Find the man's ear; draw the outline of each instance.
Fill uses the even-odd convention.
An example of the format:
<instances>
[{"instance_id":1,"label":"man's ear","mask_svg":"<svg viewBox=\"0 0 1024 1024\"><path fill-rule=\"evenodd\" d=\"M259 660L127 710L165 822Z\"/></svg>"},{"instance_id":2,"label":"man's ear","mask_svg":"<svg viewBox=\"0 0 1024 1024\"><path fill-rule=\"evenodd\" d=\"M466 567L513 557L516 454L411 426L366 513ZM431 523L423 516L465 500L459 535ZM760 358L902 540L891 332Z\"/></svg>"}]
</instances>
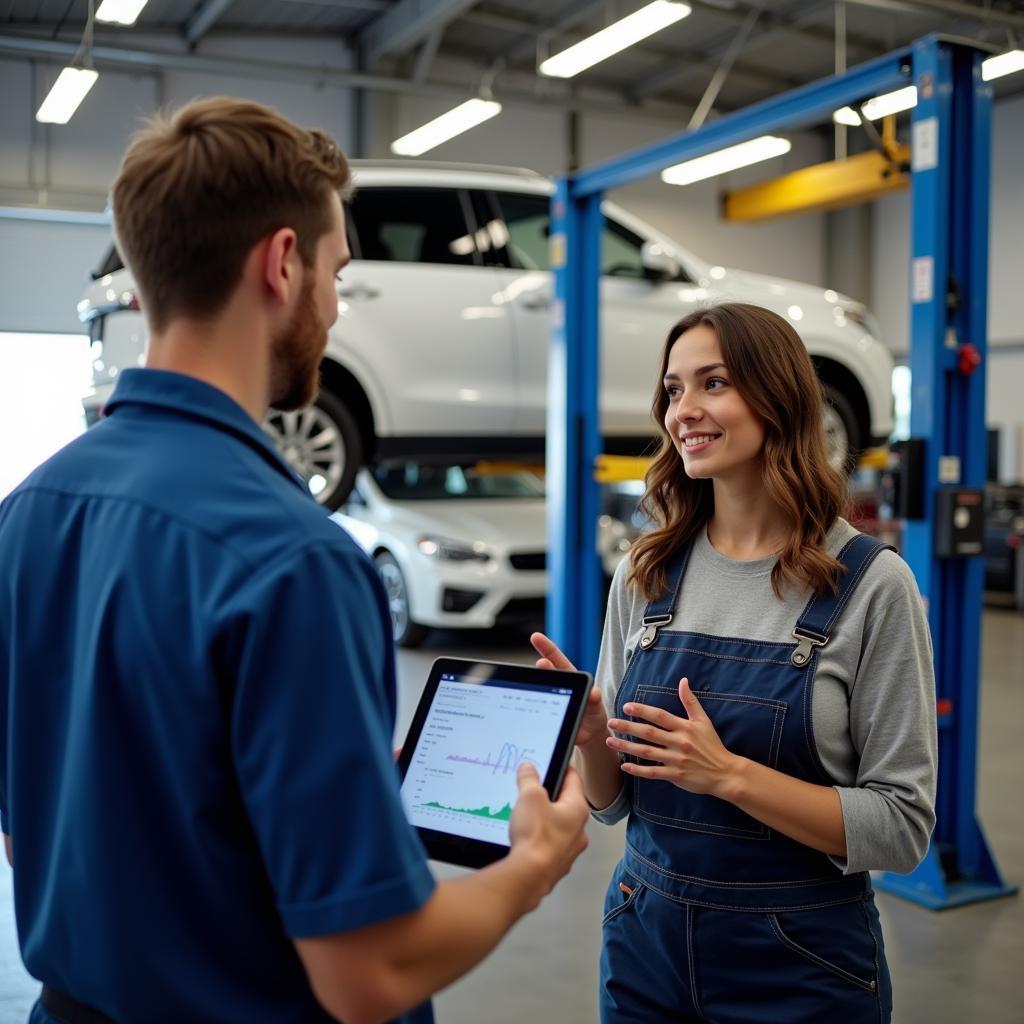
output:
<instances>
[{"instance_id":1,"label":"man's ear","mask_svg":"<svg viewBox=\"0 0 1024 1024\"><path fill-rule=\"evenodd\" d=\"M261 275L269 291L279 304L286 305L293 290L299 283L298 269L301 261L297 250L297 237L293 228L283 227L268 236L264 243Z\"/></svg>"}]
</instances>

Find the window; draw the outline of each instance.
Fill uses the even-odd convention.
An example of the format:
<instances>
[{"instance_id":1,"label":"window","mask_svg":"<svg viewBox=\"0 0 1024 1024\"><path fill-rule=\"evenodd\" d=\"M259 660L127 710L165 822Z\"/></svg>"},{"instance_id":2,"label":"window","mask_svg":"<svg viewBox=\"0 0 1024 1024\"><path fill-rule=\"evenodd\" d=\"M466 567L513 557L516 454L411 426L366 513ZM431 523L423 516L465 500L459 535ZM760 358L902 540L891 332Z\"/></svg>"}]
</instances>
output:
<instances>
[{"instance_id":1,"label":"window","mask_svg":"<svg viewBox=\"0 0 1024 1024\"><path fill-rule=\"evenodd\" d=\"M642 250L643 240L632 232L617 223L605 219L602 240L602 274L609 276L642 279L646 276L642 258Z\"/></svg>"},{"instance_id":2,"label":"window","mask_svg":"<svg viewBox=\"0 0 1024 1024\"><path fill-rule=\"evenodd\" d=\"M366 260L441 264L473 265L477 260L476 242L466 219L461 193L455 190L441 189L367 188L357 192L348 210L352 225L351 240L354 257Z\"/></svg>"},{"instance_id":3,"label":"window","mask_svg":"<svg viewBox=\"0 0 1024 1024\"><path fill-rule=\"evenodd\" d=\"M0 333L0 356L5 372L0 378L0 486L0 498L8 493L39 464L82 432L85 426L81 399L91 385L89 341L84 335L65 335Z\"/></svg>"},{"instance_id":4,"label":"window","mask_svg":"<svg viewBox=\"0 0 1024 1024\"><path fill-rule=\"evenodd\" d=\"M513 194L501 192L497 196L507 227L508 240L507 247L514 266L527 270L548 270L550 266L549 257L549 223L550 201L546 196ZM645 275L642 259L643 239L616 222L605 219L602 241L602 275L644 279Z\"/></svg>"},{"instance_id":5,"label":"window","mask_svg":"<svg viewBox=\"0 0 1024 1024\"><path fill-rule=\"evenodd\" d=\"M114 273L124 268L124 263L116 246L112 245L105 255L103 260L99 266L93 271L91 277L95 280L106 275Z\"/></svg>"},{"instance_id":6,"label":"window","mask_svg":"<svg viewBox=\"0 0 1024 1024\"><path fill-rule=\"evenodd\" d=\"M507 248L515 267L527 270L549 270L549 218L550 206L549 199L544 196L531 196L500 193L499 200L507 228L508 237Z\"/></svg>"},{"instance_id":7,"label":"window","mask_svg":"<svg viewBox=\"0 0 1024 1024\"><path fill-rule=\"evenodd\" d=\"M397 500L409 500L544 498L543 482L534 474L523 471L504 471L495 469L485 464L473 465L453 464L440 464L406 463L376 466L371 471L378 484L387 497Z\"/></svg>"}]
</instances>

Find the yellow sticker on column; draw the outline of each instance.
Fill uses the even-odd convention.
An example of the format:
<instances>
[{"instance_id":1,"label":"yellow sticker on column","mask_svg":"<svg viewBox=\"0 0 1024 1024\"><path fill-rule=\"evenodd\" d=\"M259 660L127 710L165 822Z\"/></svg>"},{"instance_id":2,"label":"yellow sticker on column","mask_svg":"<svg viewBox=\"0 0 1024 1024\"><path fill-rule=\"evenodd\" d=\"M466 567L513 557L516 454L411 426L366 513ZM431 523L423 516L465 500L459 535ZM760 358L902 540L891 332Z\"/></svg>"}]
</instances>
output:
<instances>
[{"instance_id":1,"label":"yellow sticker on column","mask_svg":"<svg viewBox=\"0 0 1024 1024\"><path fill-rule=\"evenodd\" d=\"M549 247L550 266L552 270L558 269L565 266L566 258L566 237L564 233L555 233L550 236Z\"/></svg>"}]
</instances>

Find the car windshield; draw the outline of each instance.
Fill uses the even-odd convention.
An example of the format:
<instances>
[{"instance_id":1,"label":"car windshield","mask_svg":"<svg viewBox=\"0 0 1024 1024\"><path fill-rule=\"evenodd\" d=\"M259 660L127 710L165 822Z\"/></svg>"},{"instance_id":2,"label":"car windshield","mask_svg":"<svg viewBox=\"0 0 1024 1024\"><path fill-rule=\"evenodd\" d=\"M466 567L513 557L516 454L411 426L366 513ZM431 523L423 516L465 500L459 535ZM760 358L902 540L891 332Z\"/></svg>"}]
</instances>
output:
<instances>
[{"instance_id":1,"label":"car windshield","mask_svg":"<svg viewBox=\"0 0 1024 1024\"><path fill-rule=\"evenodd\" d=\"M414 463L375 466L371 471L378 485L387 497L398 500L489 499L544 498L543 480L531 472L482 463L470 465L456 464L445 465Z\"/></svg>"},{"instance_id":2,"label":"car windshield","mask_svg":"<svg viewBox=\"0 0 1024 1024\"><path fill-rule=\"evenodd\" d=\"M95 280L106 275L114 273L124 268L124 263L115 245L111 246L105 255L99 266L93 271L91 276Z\"/></svg>"}]
</instances>

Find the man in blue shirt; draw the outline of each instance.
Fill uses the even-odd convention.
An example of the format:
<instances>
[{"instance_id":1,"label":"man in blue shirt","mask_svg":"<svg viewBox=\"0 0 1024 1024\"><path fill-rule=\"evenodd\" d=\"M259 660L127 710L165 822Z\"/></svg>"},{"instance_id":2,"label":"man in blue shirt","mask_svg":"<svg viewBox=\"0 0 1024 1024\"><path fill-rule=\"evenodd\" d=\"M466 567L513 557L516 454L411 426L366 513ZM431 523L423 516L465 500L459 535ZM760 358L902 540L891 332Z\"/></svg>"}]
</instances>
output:
<instances>
[{"instance_id":1,"label":"man in blue shirt","mask_svg":"<svg viewBox=\"0 0 1024 1024\"><path fill-rule=\"evenodd\" d=\"M335 277L349 260L341 201L349 181L348 163L327 136L302 130L259 104L217 98L190 104L168 121L157 119L131 143L112 194L121 250L136 278L151 331L146 369L124 371L104 420L33 473L0 507L0 823L14 869L16 913L24 963L45 985L31 1022L265 1022L430 1020L429 995L469 970L556 884L585 846L586 805L575 774L552 804L531 768L522 772L508 858L470 876L435 884L402 810L390 747L395 714L395 665L385 599L372 565L343 531L331 524L258 427L268 407L299 408L314 397L327 329L336 317Z\"/></svg>"}]
</instances>

